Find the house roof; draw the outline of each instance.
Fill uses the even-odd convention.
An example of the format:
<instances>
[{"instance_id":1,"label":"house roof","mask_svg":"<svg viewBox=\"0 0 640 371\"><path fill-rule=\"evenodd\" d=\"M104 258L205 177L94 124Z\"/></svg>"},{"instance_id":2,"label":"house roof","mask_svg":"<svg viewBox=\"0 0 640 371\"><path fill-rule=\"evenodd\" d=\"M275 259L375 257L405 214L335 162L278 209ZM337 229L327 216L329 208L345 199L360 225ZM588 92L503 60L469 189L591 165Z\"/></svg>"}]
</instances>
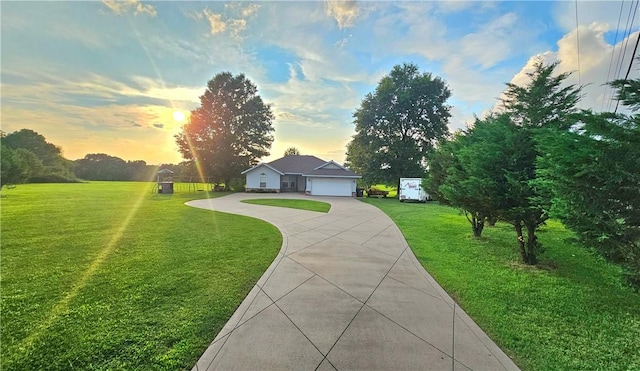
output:
<instances>
[{"instance_id":1,"label":"house roof","mask_svg":"<svg viewBox=\"0 0 640 371\"><path fill-rule=\"evenodd\" d=\"M289 156L285 156L269 163L269 165L283 173L288 174L303 174L313 169L326 163L326 161L311 155L291 155Z\"/></svg>"},{"instance_id":2,"label":"house roof","mask_svg":"<svg viewBox=\"0 0 640 371\"><path fill-rule=\"evenodd\" d=\"M261 163L253 167L242 172L241 174L245 174L261 166L265 166L282 175L291 174L308 176L329 177L361 178L361 176L351 171L332 161L327 162L317 157L309 155L289 155L268 163ZM329 165L336 165L332 168L324 168Z\"/></svg>"},{"instance_id":3,"label":"house roof","mask_svg":"<svg viewBox=\"0 0 640 371\"><path fill-rule=\"evenodd\" d=\"M280 175L284 175L284 173L277 169L271 166L267 163L261 163L253 167L243 171L241 174L245 174L259 167L264 166L280 174Z\"/></svg>"}]
</instances>

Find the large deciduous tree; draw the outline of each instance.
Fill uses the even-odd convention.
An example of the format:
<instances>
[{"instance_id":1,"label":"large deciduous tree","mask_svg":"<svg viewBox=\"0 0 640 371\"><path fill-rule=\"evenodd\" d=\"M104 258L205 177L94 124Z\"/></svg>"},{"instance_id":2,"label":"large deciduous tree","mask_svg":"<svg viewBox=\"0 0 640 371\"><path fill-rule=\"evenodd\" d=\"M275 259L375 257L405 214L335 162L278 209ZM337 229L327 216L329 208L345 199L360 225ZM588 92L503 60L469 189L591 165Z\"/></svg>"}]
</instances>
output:
<instances>
[{"instance_id":1,"label":"large deciduous tree","mask_svg":"<svg viewBox=\"0 0 640 371\"><path fill-rule=\"evenodd\" d=\"M241 171L258 163L259 158L269 155L269 150L273 141L273 130L272 122L274 118L270 105L264 103L253 83L242 74L233 76L229 71L218 74L208 82L206 90L200 98L200 107L192 111L189 122L183 126L182 130L176 137L180 152L185 159L194 162L211 178L216 182L224 182L227 188L233 179L239 178Z\"/></svg>"},{"instance_id":2,"label":"large deciduous tree","mask_svg":"<svg viewBox=\"0 0 640 371\"><path fill-rule=\"evenodd\" d=\"M2 145L14 151L17 163L15 169L21 169L21 174L13 178L19 182L64 182L75 181L75 177L73 173L73 163L62 156L62 150L53 144L48 142L44 136L30 129L22 129L6 135L2 133Z\"/></svg>"},{"instance_id":3,"label":"large deciduous tree","mask_svg":"<svg viewBox=\"0 0 640 371\"><path fill-rule=\"evenodd\" d=\"M356 132L347 149L347 162L352 169L362 174L366 183L380 182L398 186L400 177L422 177L426 169L426 158L437 142L448 134L447 124L450 114L450 106L446 103L451 94L445 82L429 73L421 73L415 64L402 64L394 67L389 75L382 78L374 93L368 93L353 116Z\"/></svg>"}]
</instances>

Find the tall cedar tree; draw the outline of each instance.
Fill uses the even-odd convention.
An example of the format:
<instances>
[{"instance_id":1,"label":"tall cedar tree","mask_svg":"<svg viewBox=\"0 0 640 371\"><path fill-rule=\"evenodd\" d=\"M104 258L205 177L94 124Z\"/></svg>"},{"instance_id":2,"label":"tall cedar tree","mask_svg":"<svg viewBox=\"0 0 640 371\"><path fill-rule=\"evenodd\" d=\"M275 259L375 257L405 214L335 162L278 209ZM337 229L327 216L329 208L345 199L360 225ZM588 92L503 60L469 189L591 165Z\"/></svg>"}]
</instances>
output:
<instances>
[{"instance_id":1,"label":"tall cedar tree","mask_svg":"<svg viewBox=\"0 0 640 371\"><path fill-rule=\"evenodd\" d=\"M420 73L416 65L405 63L394 67L389 75L382 78L373 94L368 93L353 116L356 132L347 149L347 165L363 175L364 182L369 184L379 182L398 185L400 177L423 177L426 167L426 157L434 147L437 141L445 137L447 133L447 125L450 114L450 106L445 103L452 94L443 80L428 73Z\"/></svg>"},{"instance_id":2,"label":"tall cedar tree","mask_svg":"<svg viewBox=\"0 0 640 371\"><path fill-rule=\"evenodd\" d=\"M272 123L274 116L269 105L265 104L257 92L257 87L242 74L234 76L228 72L218 74L208 82L206 90L200 98L201 106L191 112L190 120L176 137L180 152L185 159L196 163L206 176L216 182L223 182L228 189L232 180L239 177L242 170L257 164L260 158L268 155L273 139L272 133L274 129Z\"/></svg>"},{"instance_id":3,"label":"tall cedar tree","mask_svg":"<svg viewBox=\"0 0 640 371\"><path fill-rule=\"evenodd\" d=\"M549 195L540 188L538 179L536 179L537 158L542 155L540 140L543 134L550 131L568 130L575 122L576 105L580 99L581 87L565 83L570 73L555 74L556 63L545 66L539 59L534 66L534 71L526 74L532 80L524 87L508 83L503 102L506 112L518 128L519 133L514 138L517 151L514 158L520 164L517 168L505 171L508 187L499 211L500 217L514 225L523 261L528 264L537 264L537 252L540 248L536 234L537 228L549 218L548 212L551 202Z\"/></svg>"},{"instance_id":4,"label":"tall cedar tree","mask_svg":"<svg viewBox=\"0 0 640 371\"><path fill-rule=\"evenodd\" d=\"M540 142L544 153L539 162L538 176L542 179L541 185L551 189L553 197L552 213L577 234L583 244L598 249L608 260L622 264L627 278L635 287L640 288L640 172L638 168L640 160L640 79L632 80L617 80L610 84L618 90L618 99L632 111L631 115L584 112L580 117L580 125L562 132L548 132Z\"/></svg>"},{"instance_id":5,"label":"tall cedar tree","mask_svg":"<svg viewBox=\"0 0 640 371\"><path fill-rule=\"evenodd\" d=\"M476 119L474 126L467 130L456 134L453 140L442 144L431 158L429 176L425 182L426 188L447 204L462 209L471 225L474 236L480 238L486 220L491 220L497 217L497 211L501 206L501 196L505 195L505 172L519 162L514 156L515 149L512 144L513 134L513 126L507 115L489 117L484 120Z\"/></svg>"}]
</instances>

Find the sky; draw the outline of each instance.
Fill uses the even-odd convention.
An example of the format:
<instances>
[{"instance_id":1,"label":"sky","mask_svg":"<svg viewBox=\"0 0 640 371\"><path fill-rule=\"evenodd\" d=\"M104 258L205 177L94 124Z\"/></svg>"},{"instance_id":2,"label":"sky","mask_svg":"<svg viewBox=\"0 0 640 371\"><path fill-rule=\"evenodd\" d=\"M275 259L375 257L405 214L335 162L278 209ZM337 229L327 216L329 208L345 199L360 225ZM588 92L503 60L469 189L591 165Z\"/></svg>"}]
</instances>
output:
<instances>
[{"instance_id":1,"label":"sky","mask_svg":"<svg viewBox=\"0 0 640 371\"><path fill-rule=\"evenodd\" d=\"M494 108L507 82L526 84L526 73L538 57L548 63L559 61L558 72L573 72L567 83L585 85L581 109L612 110L611 90L603 83L626 74L640 27L639 0L617 1L414 1L410 2L378 1L350 2L322 1L195 2L122 0L96 1L0 2L0 34L1 128L6 134L26 127L45 136L47 140L61 147L66 158L74 160L91 153L105 153L128 160L143 160L150 164L175 163L182 161L174 138L198 104L208 81L221 72L242 73L258 86L258 93L274 112L274 141L268 161L281 157L287 147L296 146L301 153L343 163L347 144L355 133L352 116L366 94L374 91L378 82L398 63L415 63L420 70L443 78L452 92L450 131L462 129ZM629 77L639 78L640 62L635 60Z\"/></svg>"}]
</instances>

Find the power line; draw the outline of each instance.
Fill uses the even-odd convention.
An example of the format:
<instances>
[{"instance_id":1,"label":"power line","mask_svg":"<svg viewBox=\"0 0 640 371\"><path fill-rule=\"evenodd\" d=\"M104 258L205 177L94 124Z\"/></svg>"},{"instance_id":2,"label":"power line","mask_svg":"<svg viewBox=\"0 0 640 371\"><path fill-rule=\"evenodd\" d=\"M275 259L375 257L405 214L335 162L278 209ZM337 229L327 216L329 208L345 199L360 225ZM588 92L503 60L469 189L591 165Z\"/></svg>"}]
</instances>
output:
<instances>
[{"instance_id":1,"label":"power line","mask_svg":"<svg viewBox=\"0 0 640 371\"><path fill-rule=\"evenodd\" d=\"M618 56L616 71L614 75L614 80L619 79L624 61L629 40L629 36L631 35L631 30L633 27L633 22L635 19L636 12L640 3L640 0L638 0L634 9L633 14L633 18L631 12L631 7L630 9L625 26L625 31L623 35L624 46ZM609 105L608 106L608 111L610 111L611 107L613 101L614 93L613 89L611 89ZM633 0L630 6L633 7Z\"/></svg>"},{"instance_id":2,"label":"power line","mask_svg":"<svg viewBox=\"0 0 640 371\"><path fill-rule=\"evenodd\" d=\"M610 77L611 69L613 63L613 59L615 52L615 47L617 43L619 28L620 30L620 23L623 10L624 6L624 0L621 3L618 21L617 23L615 37L614 36L613 49L612 47L610 62L608 70L606 82L611 81ZM600 111L603 111L605 102L607 94L607 90L610 86L606 83L604 84L605 88ZM607 101L610 102L610 100Z\"/></svg>"},{"instance_id":3,"label":"power line","mask_svg":"<svg viewBox=\"0 0 640 371\"><path fill-rule=\"evenodd\" d=\"M579 31L578 10L578 0L575 0L575 9L576 31L576 36L577 50L577 54L578 74L579 86L581 86L581 78L580 57L580 50Z\"/></svg>"},{"instance_id":4,"label":"power line","mask_svg":"<svg viewBox=\"0 0 640 371\"><path fill-rule=\"evenodd\" d=\"M640 42L640 32L638 32L638 37L637 35L635 46L631 56L631 59L624 80L627 80L630 73L631 69L638 46ZM620 100L617 100L616 105L614 112L615 114L617 111ZM624 87L623 86L622 91L624 91Z\"/></svg>"}]
</instances>

